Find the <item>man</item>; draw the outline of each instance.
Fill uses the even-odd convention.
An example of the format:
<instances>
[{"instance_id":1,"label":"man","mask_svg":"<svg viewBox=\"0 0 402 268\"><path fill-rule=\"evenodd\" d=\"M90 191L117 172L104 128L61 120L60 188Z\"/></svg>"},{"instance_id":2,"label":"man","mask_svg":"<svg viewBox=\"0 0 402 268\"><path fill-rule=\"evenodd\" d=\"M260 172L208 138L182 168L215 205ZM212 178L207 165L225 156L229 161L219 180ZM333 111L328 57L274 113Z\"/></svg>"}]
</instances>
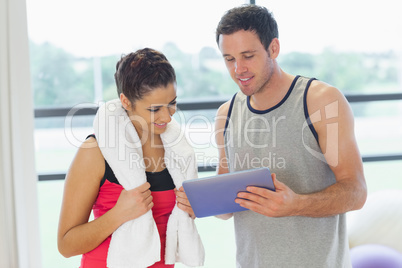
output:
<instances>
[{"instance_id":1,"label":"man","mask_svg":"<svg viewBox=\"0 0 402 268\"><path fill-rule=\"evenodd\" d=\"M341 92L332 86L316 80L289 74L282 70L276 60L279 54L280 46L276 21L266 8L253 5L246 5L229 10L222 18L217 28L216 39L230 75L241 89L234 97L219 108L216 121L216 139L219 151L218 174L266 166L270 168L276 191L255 187L247 187L248 193L239 193L236 202L249 210L233 214L237 247L237 267L336 267L350 267L345 214L349 211L359 209L364 205L367 193L361 159L354 135L354 122L351 109Z\"/></svg>"}]
</instances>

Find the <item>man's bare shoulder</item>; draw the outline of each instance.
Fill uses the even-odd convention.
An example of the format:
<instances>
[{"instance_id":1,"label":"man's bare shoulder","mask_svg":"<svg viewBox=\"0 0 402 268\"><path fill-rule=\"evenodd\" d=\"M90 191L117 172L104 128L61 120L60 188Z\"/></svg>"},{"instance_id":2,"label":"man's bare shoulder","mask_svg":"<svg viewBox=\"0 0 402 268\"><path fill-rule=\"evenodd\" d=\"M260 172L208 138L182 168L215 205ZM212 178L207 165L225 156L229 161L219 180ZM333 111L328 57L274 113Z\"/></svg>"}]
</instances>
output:
<instances>
[{"instance_id":1,"label":"man's bare shoulder","mask_svg":"<svg viewBox=\"0 0 402 268\"><path fill-rule=\"evenodd\" d=\"M344 99L344 97L341 91L335 87L331 85L324 82L317 80L312 81L312 82L308 91L308 98L310 102L319 103L327 103L335 100Z\"/></svg>"},{"instance_id":2,"label":"man's bare shoulder","mask_svg":"<svg viewBox=\"0 0 402 268\"><path fill-rule=\"evenodd\" d=\"M218 108L215 119L215 129L218 134L220 129L221 131L225 127L228 114L231 101L230 100L224 103Z\"/></svg>"},{"instance_id":3,"label":"man's bare shoulder","mask_svg":"<svg viewBox=\"0 0 402 268\"><path fill-rule=\"evenodd\" d=\"M217 111L217 116L227 116L229 109L231 101L229 100L227 101L220 106Z\"/></svg>"}]
</instances>

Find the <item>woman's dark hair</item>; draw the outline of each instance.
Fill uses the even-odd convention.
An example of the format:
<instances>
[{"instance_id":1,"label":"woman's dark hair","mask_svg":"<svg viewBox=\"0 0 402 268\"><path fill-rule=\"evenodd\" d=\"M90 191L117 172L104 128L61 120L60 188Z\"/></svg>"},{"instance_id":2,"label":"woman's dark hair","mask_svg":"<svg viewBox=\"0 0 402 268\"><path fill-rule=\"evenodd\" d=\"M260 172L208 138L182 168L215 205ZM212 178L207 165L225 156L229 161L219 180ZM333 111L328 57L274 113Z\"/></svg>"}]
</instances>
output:
<instances>
[{"instance_id":1,"label":"woman's dark hair","mask_svg":"<svg viewBox=\"0 0 402 268\"><path fill-rule=\"evenodd\" d=\"M258 35L263 46L267 49L274 38L278 38L278 27L276 21L271 13L264 7L259 6L255 5L242 5L242 6L233 8L227 11L221 19L217 27L216 32L216 41L219 46L219 39L220 35L229 35L241 30L249 31L253 31Z\"/></svg>"},{"instance_id":2,"label":"woman's dark hair","mask_svg":"<svg viewBox=\"0 0 402 268\"><path fill-rule=\"evenodd\" d=\"M160 87L165 87L171 83L176 83L176 78L175 71L165 56L160 52L149 48L145 48L121 57L121 59L117 62L116 67L115 79L118 95L122 93L133 103L137 100L141 99L148 93L154 89Z\"/></svg>"}]
</instances>

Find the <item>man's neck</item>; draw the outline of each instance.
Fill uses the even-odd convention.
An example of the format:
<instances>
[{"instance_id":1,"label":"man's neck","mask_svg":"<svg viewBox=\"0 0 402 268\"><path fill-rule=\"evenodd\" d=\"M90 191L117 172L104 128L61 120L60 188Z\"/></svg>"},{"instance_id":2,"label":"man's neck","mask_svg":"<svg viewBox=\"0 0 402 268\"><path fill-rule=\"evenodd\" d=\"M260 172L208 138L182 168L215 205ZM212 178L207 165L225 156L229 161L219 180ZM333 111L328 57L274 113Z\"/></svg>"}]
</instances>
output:
<instances>
[{"instance_id":1,"label":"man's neck","mask_svg":"<svg viewBox=\"0 0 402 268\"><path fill-rule=\"evenodd\" d=\"M292 83L295 76L286 73L281 70L274 74L271 78L269 82L262 91L258 92L254 94L250 97L250 103L253 108L257 110L266 110L271 108L278 104L286 95Z\"/></svg>"}]
</instances>

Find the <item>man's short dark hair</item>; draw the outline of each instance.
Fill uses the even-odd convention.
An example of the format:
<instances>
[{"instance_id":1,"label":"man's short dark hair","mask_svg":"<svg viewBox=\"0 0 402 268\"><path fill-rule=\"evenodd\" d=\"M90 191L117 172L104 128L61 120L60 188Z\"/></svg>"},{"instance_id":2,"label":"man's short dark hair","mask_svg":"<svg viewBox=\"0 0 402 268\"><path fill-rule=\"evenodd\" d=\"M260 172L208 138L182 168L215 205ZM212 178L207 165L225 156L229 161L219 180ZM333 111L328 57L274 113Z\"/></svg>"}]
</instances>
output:
<instances>
[{"instance_id":1,"label":"man's short dark hair","mask_svg":"<svg viewBox=\"0 0 402 268\"><path fill-rule=\"evenodd\" d=\"M229 35L241 30L249 31L253 31L258 35L263 46L267 49L274 38L278 38L278 28L277 23L272 14L265 7L254 5L242 5L242 6L233 8L227 11L221 19L217 27L216 32L216 40L219 46L219 41L220 35Z\"/></svg>"}]
</instances>

